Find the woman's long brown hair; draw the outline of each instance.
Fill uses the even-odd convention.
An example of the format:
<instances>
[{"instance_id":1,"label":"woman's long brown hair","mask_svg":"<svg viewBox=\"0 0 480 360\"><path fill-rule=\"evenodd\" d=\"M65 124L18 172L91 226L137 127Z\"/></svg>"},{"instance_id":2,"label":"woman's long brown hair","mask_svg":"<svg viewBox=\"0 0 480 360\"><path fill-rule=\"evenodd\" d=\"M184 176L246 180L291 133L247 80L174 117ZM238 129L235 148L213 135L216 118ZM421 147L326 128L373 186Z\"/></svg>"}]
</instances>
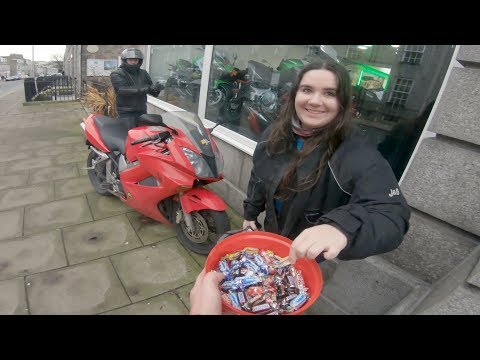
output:
<instances>
[{"instance_id":1,"label":"woman's long brown hair","mask_svg":"<svg viewBox=\"0 0 480 360\"><path fill-rule=\"evenodd\" d=\"M325 60L309 64L302 69L295 84L290 93L289 99L282 109L276 123L272 125L272 130L267 140L267 151L269 156L294 151L293 158L282 179L276 193L276 198L287 199L292 192L298 192L306 190L314 186L318 181L328 161L344 138L350 122L351 90L350 78L346 69L341 65L333 61ZM321 69L327 70L335 74L338 82L338 88L336 95L340 105L340 109L336 118L327 125L319 134L306 138L302 150L296 152L296 141L292 129L291 117L296 116L295 107L295 100L301 80L308 71ZM297 168L301 161L315 150L323 152L318 166L303 180L297 183Z\"/></svg>"}]
</instances>

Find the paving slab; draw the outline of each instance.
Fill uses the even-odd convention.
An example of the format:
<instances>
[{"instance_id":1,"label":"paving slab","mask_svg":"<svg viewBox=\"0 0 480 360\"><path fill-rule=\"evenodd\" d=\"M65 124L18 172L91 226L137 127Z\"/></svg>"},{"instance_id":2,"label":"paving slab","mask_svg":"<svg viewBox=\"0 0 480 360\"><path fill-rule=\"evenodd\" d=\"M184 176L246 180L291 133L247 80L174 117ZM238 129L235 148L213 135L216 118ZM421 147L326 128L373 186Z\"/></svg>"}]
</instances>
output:
<instances>
[{"instance_id":1,"label":"paving slab","mask_svg":"<svg viewBox=\"0 0 480 360\"><path fill-rule=\"evenodd\" d=\"M78 197L55 201L49 203L38 205L30 205L25 208L24 221L24 233L26 235L45 231L82 223L88 222L93 220L88 204L84 196L80 196Z\"/></svg>"},{"instance_id":2,"label":"paving slab","mask_svg":"<svg viewBox=\"0 0 480 360\"><path fill-rule=\"evenodd\" d=\"M79 176L77 167L73 164L67 164L69 165L56 166L39 169L35 169L31 170L30 174L29 181L32 184L68 178L77 177Z\"/></svg>"},{"instance_id":3,"label":"paving slab","mask_svg":"<svg viewBox=\"0 0 480 360\"><path fill-rule=\"evenodd\" d=\"M152 244L169 239L176 236L175 226L171 226L163 224L152 219L143 220L143 223L140 219L144 219L143 215L135 211L127 213L127 216L140 239L144 245L148 245Z\"/></svg>"},{"instance_id":4,"label":"paving slab","mask_svg":"<svg viewBox=\"0 0 480 360\"><path fill-rule=\"evenodd\" d=\"M180 245L176 239L169 239L152 246L145 247L120 254L111 257L112 262L132 302L137 302L187 284L193 282L201 269L184 248Z\"/></svg>"},{"instance_id":5,"label":"paving slab","mask_svg":"<svg viewBox=\"0 0 480 360\"><path fill-rule=\"evenodd\" d=\"M70 147L71 151L86 151L87 153L88 154L90 150L88 148L85 143L85 138L86 137L82 136L83 137L83 141L79 143L74 143L70 144Z\"/></svg>"},{"instance_id":6,"label":"paving slab","mask_svg":"<svg viewBox=\"0 0 480 360\"><path fill-rule=\"evenodd\" d=\"M25 141L19 144L18 146L19 150L25 150L32 149L37 150L42 148L56 145L56 142L53 140L28 140L30 141ZM11 141L12 145L18 141L12 140Z\"/></svg>"},{"instance_id":7,"label":"paving slab","mask_svg":"<svg viewBox=\"0 0 480 360\"><path fill-rule=\"evenodd\" d=\"M7 153L13 150L16 150L16 148L11 146L12 145L0 145L0 153ZM3 144L3 140L0 140L0 144ZM2 126L2 122L0 120L0 127Z\"/></svg>"},{"instance_id":8,"label":"paving slab","mask_svg":"<svg viewBox=\"0 0 480 360\"><path fill-rule=\"evenodd\" d=\"M68 153L61 154L55 157L55 164L61 165L59 164L74 163L84 161L86 164L86 161L88 156L88 152L86 148L84 151L70 152L66 152Z\"/></svg>"},{"instance_id":9,"label":"paving slab","mask_svg":"<svg viewBox=\"0 0 480 360\"><path fill-rule=\"evenodd\" d=\"M9 239L17 237L22 236L23 224L23 208L16 209L0 212L0 225L1 223L0 232L0 240Z\"/></svg>"},{"instance_id":10,"label":"paving slab","mask_svg":"<svg viewBox=\"0 0 480 360\"><path fill-rule=\"evenodd\" d=\"M370 315L376 315L383 314L408 295L412 289L412 285L406 283L400 279L382 270L372 262L365 260L361 260L339 261L335 271L324 285L322 290L322 294L350 314Z\"/></svg>"},{"instance_id":11,"label":"paving slab","mask_svg":"<svg viewBox=\"0 0 480 360\"><path fill-rule=\"evenodd\" d=\"M55 192L55 199L57 200L77 196L83 194L89 193L95 191L88 176L83 176L70 179L62 180L58 180L54 182Z\"/></svg>"},{"instance_id":12,"label":"paving slab","mask_svg":"<svg viewBox=\"0 0 480 360\"><path fill-rule=\"evenodd\" d=\"M67 262L61 236L60 229L13 240L0 242L0 280L7 279L59 268L67 266Z\"/></svg>"},{"instance_id":13,"label":"paving slab","mask_svg":"<svg viewBox=\"0 0 480 360\"><path fill-rule=\"evenodd\" d=\"M72 136L57 138L56 140L57 144L61 145L64 144L69 144L82 143L84 148L86 148L85 143L85 136L81 135L83 136Z\"/></svg>"},{"instance_id":14,"label":"paving slab","mask_svg":"<svg viewBox=\"0 0 480 360\"><path fill-rule=\"evenodd\" d=\"M36 150L35 154L38 156L51 156L53 157L61 155L59 154L63 154L67 151L70 151L70 149L64 147L66 146L61 146L55 145L57 146L49 146L41 148Z\"/></svg>"},{"instance_id":15,"label":"paving slab","mask_svg":"<svg viewBox=\"0 0 480 360\"><path fill-rule=\"evenodd\" d=\"M23 171L20 173L5 175L0 176L0 190L1 190L14 187L21 187L27 184L28 178L29 178L28 171Z\"/></svg>"},{"instance_id":16,"label":"paving slab","mask_svg":"<svg viewBox=\"0 0 480 360\"><path fill-rule=\"evenodd\" d=\"M26 277L27 285L27 294L30 306L30 311L32 315L47 314L96 314L115 309L131 303L109 260L105 258L58 270L54 270Z\"/></svg>"},{"instance_id":17,"label":"paving slab","mask_svg":"<svg viewBox=\"0 0 480 360\"><path fill-rule=\"evenodd\" d=\"M32 152L30 151L15 151L15 149L12 149L14 152L11 151L2 153L2 155L0 158L0 163L7 162L15 160L19 160L28 159L32 157Z\"/></svg>"},{"instance_id":18,"label":"paving slab","mask_svg":"<svg viewBox=\"0 0 480 360\"><path fill-rule=\"evenodd\" d=\"M106 315L188 315L189 312L180 299L173 293L166 293L137 303L136 303L111 311L104 313Z\"/></svg>"},{"instance_id":19,"label":"paving slab","mask_svg":"<svg viewBox=\"0 0 480 360\"><path fill-rule=\"evenodd\" d=\"M78 171L80 176L87 175L88 175L88 170L84 168L86 168L86 160L84 161L78 162L76 163Z\"/></svg>"},{"instance_id":20,"label":"paving slab","mask_svg":"<svg viewBox=\"0 0 480 360\"><path fill-rule=\"evenodd\" d=\"M142 246L142 245L125 215L121 215L83 224L63 228L62 231L65 247L69 263L74 264L88 261L115 254L124 252Z\"/></svg>"},{"instance_id":21,"label":"paving slab","mask_svg":"<svg viewBox=\"0 0 480 360\"><path fill-rule=\"evenodd\" d=\"M462 285L455 289L439 302L431 307L423 311L418 313L418 315L480 315L480 290L476 287L466 285Z\"/></svg>"},{"instance_id":22,"label":"paving slab","mask_svg":"<svg viewBox=\"0 0 480 360\"><path fill-rule=\"evenodd\" d=\"M190 292L194 285L194 282L191 283L176 289L177 296L178 296L188 309L190 309Z\"/></svg>"},{"instance_id":23,"label":"paving slab","mask_svg":"<svg viewBox=\"0 0 480 360\"><path fill-rule=\"evenodd\" d=\"M0 281L0 315L28 315L28 311L25 293L25 287L23 277L15 279Z\"/></svg>"},{"instance_id":24,"label":"paving slab","mask_svg":"<svg viewBox=\"0 0 480 360\"><path fill-rule=\"evenodd\" d=\"M87 193L86 196L94 219L96 220L117 215L132 211L135 211L126 205L117 197L112 195L110 196L104 196L97 193Z\"/></svg>"},{"instance_id":25,"label":"paving slab","mask_svg":"<svg viewBox=\"0 0 480 360\"><path fill-rule=\"evenodd\" d=\"M29 119L25 121L20 121L15 124L15 128L18 129L22 129L38 127L44 126L45 122L41 119Z\"/></svg>"},{"instance_id":26,"label":"paving slab","mask_svg":"<svg viewBox=\"0 0 480 360\"><path fill-rule=\"evenodd\" d=\"M312 304L311 307L304 312L305 315L348 315L348 313L339 307L327 298L323 296L320 296L315 303Z\"/></svg>"},{"instance_id":27,"label":"paving slab","mask_svg":"<svg viewBox=\"0 0 480 360\"><path fill-rule=\"evenodd\" d=\"M188 252L199 266L203 268L205 266L206 258L207 260L207 255L204 255L196 253L188 249L186 249ZM176 238L177 240L178 242L178 238Z\"/></svg>"},{"instance_id":28,"label":"paving slab","mask_svg":"<svg viewBox=\"0 0 480 360\"><path fill-rule=\"evenodd\" d=\"M52 201L54 198L54 189L53 184L43 183L45 184L37 184L26 187L10 189L0 191L0 211L2 210L14 208L23 206L31 204L37 204L43 202Z\"/></svg>"},{"instance_id":29,"label":"paving slab","mask_svg":"<svg viewBox=\"0 0 480 360\"><path fill-rule=\"evenodd\" d=\"M49 167L50 166L55 165L52 157L36 157L34 158L22 160L5 163L8 167L11 172L30 169L39 168Z\"/></svg>"}]
</instances>

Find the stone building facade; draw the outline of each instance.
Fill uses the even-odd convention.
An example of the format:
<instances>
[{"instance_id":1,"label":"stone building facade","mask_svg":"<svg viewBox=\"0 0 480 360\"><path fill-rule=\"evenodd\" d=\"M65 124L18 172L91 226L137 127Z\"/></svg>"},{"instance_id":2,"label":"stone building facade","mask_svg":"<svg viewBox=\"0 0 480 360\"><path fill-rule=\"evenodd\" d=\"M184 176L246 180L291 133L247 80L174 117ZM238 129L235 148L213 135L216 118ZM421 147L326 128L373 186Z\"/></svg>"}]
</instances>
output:
<instances>
[{"instance_id":1,"label":"stone building facade","mask_svg":"<svg viewBox=\"0 0 480 360\"><path fill-rule=\"evenodd\" d=\"M121 52L126 48L133 47L140 49L146 57L146 45L67 45L65 50L64 61L65 74L74 78L76 82L76 86L78 94L87 82L91 81L103 83L104 82L109 83L109 73L112 69L106 71L101 74L95 74L95 71L88 65L94 60L100 63L107 60L111 61L115 60L119 60ZM142 67L145 68L145 61Z\"/></svg>"}]
</instances>

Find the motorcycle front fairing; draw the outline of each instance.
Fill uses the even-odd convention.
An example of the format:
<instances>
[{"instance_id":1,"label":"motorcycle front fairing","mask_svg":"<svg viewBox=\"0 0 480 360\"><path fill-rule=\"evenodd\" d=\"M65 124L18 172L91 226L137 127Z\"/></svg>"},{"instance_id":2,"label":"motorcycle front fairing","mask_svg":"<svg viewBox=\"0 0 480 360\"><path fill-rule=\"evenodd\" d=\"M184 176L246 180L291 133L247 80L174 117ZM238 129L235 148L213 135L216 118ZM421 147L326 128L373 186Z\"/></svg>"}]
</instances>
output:
<instances>
[{"instance_id":1,"label":"motorcycle front fairing","mask_svg":"<svg viewBox=\"0 0 480 360\"><path fill-rule=\"evenodd\" d=\"M193 168L198 178L207 183L221 180L223 177L223 159L216 144L213 139L207 131L199 117L195 114L187 112L169 112L162 115L164 122L172 126L174 126L188 137L191 146L193 145L195 149L180 145L181 149ZM228 207L225 203L218 195L211 191L202 187L196 186L184 192L179 198L182 208L185 213L207 209L218 211L224 211Z\"/></svg>"},{"instance_id":2,"label":"motorcycle front fairing","mask_svg":"<svg viewBox=\"0 0 480 360\"><path fill-rule=\"evenodd\" d=\"M215 181L223 178L223 160L219 151L211 136L206 130L198 115L190 112L182 111L173 111L162 114L163 119L165 123L181 131L188 139L190 143L190 147L184 146L180 146L183 152L193 167L195 172L199 179L211 180Z\"/></svg>"}]
</instances>

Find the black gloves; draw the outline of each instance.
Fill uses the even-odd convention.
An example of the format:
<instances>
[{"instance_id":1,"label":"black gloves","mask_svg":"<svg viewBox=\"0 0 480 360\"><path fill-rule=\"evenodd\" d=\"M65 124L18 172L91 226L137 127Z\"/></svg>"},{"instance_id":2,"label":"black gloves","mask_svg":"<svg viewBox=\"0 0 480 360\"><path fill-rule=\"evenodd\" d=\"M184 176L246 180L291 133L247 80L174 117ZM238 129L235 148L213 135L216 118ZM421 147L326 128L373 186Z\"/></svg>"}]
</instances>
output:
<instances>
[{"instance_id":1,"label":"black gloves","mask_svg":"<svg viewBox=\"0 0 480 360\"><path fill-rule=\"evenodd\" d=\"M157 94L154 96L157 96L164 88L164 87L160 82L156 82L156 83L149 86L140 87L138 90L140 93L152 93Z\"/></svg>"},{"instance_id":2,"label":"black gloves","mask_svg":"<svg viewBox=\"0 0 480 360\"><path fill-rule=\"evenodd\" d=\"M159 82L155 82L157 83L150 85L150 90L153 92L158 92L158 93L162 91L165 87Z\"/></svg>"}]
</instances>

